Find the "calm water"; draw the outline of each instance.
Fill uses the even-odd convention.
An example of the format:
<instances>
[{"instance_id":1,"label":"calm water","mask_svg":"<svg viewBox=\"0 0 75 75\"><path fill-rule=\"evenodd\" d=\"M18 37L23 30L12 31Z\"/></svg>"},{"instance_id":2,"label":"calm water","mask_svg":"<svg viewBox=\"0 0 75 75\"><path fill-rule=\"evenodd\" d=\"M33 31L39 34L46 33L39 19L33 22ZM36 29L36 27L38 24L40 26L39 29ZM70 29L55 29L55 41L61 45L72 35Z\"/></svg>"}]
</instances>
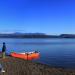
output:
<instances>
[{"instance_id":1,"label":"calm water","mask_svg":"<svg viewBox=\"0 0 75 75\"><path fill-rule=\"evenodd\" d=\"M8 53L12 51L20 52L31 51L37 50L40 51L41 55L39 59L38 60L34 60L48 65L49 65L53 67L53 66L56 67L71 68L75 68L75 39L11 39L7 38L9 39L2 38L4 39L0 38L0 49L1 51L2 43L2 42L6 42L7 51Z\"/></svg>"}]
</instances>

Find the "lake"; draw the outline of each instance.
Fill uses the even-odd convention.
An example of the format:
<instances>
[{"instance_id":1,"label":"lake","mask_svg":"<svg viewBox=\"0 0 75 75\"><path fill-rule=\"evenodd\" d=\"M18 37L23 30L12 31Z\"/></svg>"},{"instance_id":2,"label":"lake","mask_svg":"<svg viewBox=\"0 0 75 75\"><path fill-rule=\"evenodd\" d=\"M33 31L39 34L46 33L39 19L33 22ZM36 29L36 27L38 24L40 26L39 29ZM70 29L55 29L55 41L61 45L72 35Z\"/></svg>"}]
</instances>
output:
<instances>
[{"instance_id":1,"label":"lake","mask_svg":"<svg viewBox=\"0 0 75 75\"><path fill-rule=\"evenodd\" d=\"M2 43L5 42L6 42L7 52L8 53L12 52L11 51L21 52L36 51L34 50L40 51L40 58L36 60L33 60L44 64L45 64L49 65L53 67L57 67L68 68L74 68L75 70L75 39L19 39L15 38L17 39L9 38L0 38L0 51L2 47Z\"/></svg>"}]
</instances>

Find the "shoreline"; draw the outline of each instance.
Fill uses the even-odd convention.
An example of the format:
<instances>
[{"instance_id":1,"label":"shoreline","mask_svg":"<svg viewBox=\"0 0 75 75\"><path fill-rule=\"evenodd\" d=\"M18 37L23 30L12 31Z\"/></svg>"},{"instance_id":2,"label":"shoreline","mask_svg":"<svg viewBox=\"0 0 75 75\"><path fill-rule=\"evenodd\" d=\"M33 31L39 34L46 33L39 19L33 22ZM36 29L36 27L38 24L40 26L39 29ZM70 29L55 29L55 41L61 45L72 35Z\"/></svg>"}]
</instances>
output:
<instances>
[{"instance_id":1,"label":"shoreline","mask_svg":"<svg viewBox=\"0 0 75 75\"><path fill-rule=\"evenodd\" d=\"M43 64L36 62L25 60L21 59L8 56L9 57L5 57L7 58L5 59L0 58L0 63L2 64L5 71L4 75L72 75L75 74L75 68L74 70L70 69L67 69L63 68L65 69L61 68L51 67L45 64ZM0 75L3 75L1 72L0 71Z\"/></svg>"}]
</instances>

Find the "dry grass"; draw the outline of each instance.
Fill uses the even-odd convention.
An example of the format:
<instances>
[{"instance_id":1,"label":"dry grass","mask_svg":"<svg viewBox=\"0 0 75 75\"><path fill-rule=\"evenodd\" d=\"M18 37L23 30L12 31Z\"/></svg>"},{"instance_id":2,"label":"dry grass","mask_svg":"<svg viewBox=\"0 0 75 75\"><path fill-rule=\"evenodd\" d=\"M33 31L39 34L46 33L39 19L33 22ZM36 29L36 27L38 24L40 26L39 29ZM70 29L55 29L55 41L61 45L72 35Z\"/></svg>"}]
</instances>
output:
<instances>
[{"instance_id":1,"label":"dry grass","mask_svg":"<svg viewBox=\"0 0 75 75\"><path fill-rule=\"evenodd\" d=\"M75 70L67 70L60 68L51 68L48 66L42 64L31 62L33 61L29 61L16 58L10 57L8 57L5 59L0 58L0 64L1 62L6 72L4 74L0 72L0 75L75 75Z\"/></svg>"}]
</instances>

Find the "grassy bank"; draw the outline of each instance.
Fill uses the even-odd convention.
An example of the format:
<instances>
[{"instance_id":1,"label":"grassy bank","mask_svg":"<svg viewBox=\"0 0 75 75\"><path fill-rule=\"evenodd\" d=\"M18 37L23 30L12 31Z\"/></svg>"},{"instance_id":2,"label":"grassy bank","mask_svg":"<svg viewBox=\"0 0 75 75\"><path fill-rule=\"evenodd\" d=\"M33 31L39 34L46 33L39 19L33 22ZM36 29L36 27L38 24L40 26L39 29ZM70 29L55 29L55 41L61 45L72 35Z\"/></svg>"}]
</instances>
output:
<instances>
[{"instance_id":1,"label":"grassy bank","mask_svg":"<svg viewBox=\"0 0 75 75\"><path fill-rule=\"evenodd\" d=\"M68 70L60 68L52 68L48 66L38 63L34 63L34 62L20 59L11 57L8 57L5 59L0 58L0 64L1 62L3 66L5 71L6 71L4 74L0 72L0 75L75 75L75 70Z\"/></svg>"}]
</instances>

